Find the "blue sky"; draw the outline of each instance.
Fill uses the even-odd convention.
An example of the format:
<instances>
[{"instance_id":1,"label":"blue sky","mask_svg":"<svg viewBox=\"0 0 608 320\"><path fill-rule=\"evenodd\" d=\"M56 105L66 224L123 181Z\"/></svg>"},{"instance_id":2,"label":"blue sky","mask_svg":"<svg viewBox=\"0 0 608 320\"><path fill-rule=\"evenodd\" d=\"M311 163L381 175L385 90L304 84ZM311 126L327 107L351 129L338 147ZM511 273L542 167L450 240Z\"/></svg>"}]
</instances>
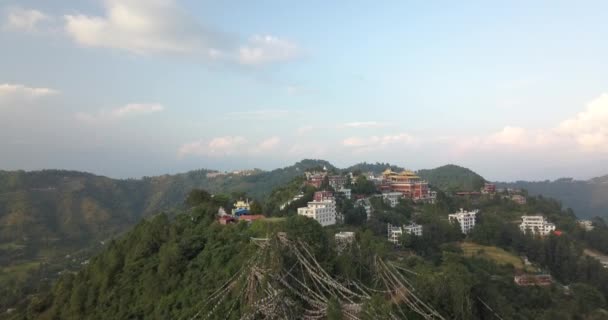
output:
<instances>
[{"instance_id":1,"label":"blue sky","mask_svg":"<svg viewBox=\"0 0 608 320\"><path fill-rule=\"evenodd\" d=\"M564 176L586 178L608 173L608 41L608 4L604 1L465 1L383 1L214 1L158 0L14 1L0 1L0 144L2 169L64 168L89 171L114 177L133 177L177 172L204 167L224 170L257 167L268 169L287 165L304 158L323 158L343 167L362 161L387 161L413 169L430 168L451 162L468 167L493 180L548 179Z\"/></svg>"}]
</instances>

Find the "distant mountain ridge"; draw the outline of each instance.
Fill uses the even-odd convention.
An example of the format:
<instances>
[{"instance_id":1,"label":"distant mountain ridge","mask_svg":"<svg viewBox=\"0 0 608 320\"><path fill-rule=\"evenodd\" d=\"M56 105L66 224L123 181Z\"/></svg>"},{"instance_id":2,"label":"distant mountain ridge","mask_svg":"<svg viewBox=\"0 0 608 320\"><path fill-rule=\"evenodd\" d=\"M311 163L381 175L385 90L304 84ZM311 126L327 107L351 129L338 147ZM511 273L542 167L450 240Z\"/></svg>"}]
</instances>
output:
<instances>
[{"instance_id":1,"label":"distant mountain ridge","mask_svg":"<svg viewBox=\"0 0 608 320\"><path fill-rule=\"evenodd\" d=\"M578 180L571 178L562 178L552 181L547 180L543 181L528 181L504 182L497 182L497 187L508 188L517 188L526 189L530 195L542 195L546 197L554 198L562 202L563 206L573 209L579 218L591 218L597 216L604 217L608 217L608 175L607 175L586 180Z\"/></svg>"},{"instance_id":2,"label":"distant mountain ridge","mask_svg":"<svg viewBox=\"0 0 608 320\"><path fill-rule=\"evenodd\" d=\"M32 243L64 241L73 244L101 240L125 230L143 218L160 211L171 209L181 204L189 191L195 188L205 189L212 193L224 193L229 192L244 193L253 198L262 199L269 195L275 188L285 185L308 170L325 168L334 172L357 171L378 173L388 168L399 171L403 168L386 163L362 163L340 170L325 160L306 159L289 166L269 171L263 171L258 169L235 173L222 173L214 170L202 169L174 175L165 175L135 179L114 179L84 172L60 170L22 171L0 171L0 243L28 242ZM421 170L421 175L436 187L466 185L472 174L477 179L483 179L469 170L455 166L446 166L431 170Z\"/></svg>"}]
</instances>

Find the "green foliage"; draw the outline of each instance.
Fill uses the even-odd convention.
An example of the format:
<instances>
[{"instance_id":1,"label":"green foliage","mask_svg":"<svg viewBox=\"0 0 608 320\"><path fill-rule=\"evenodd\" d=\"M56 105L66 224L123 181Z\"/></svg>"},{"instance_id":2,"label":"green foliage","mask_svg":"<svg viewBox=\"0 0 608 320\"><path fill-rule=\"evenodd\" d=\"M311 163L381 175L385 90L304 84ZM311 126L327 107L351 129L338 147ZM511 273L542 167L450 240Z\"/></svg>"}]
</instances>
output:
<instances>
[{"instance_id":1,"label":"green foliage","mask_svg":"<svg viewBox=\"0 0 608 320\"><path fill-rule=\"evenodd\" d=\"M483 186L485 179L469 169L453 165L446 165L434 169L422 170L417 172L420 177L426 180L434 187L446 192L463 191L478 191Z\"/></svg>"},{"instance_id":2,"label":"green foliage","mask_svg":"<svg viewBox=\"0 0 608 320\"><path fill-rule=\"evenodd\" d=\"M399 172L404 170L404 168L394 165L387 163L375 162L377 163L370 163L364 162L362 163L356 164L343 170L343 171L347 172L364 173L371 172L375 174L380 174L388 168L394 171Z\"/></svg>"},{"instance_id":3,"label":"green foliage","mask_svg":"<svg viewBox=\"0 0 608 320\"><path fill-rule=\"evenodd\" d=\"M344 222L349 225L360 226L364 224L366 222L367 218L367 213L365 209L363 207L359 206L355 207L352 206L341 212L344 212Z\"/></svg>"},{"instance_id":4,"label":"green foliage","mask_svg":"<svg viewBox=\"0 0 608 320\"><path fill-rule=\"evenodd\" d=\"M534 196L541 195L556 199L563 203L565 207L572 208L580 218L591 218L597 216L608 217L608 176L607 176L584 181L564 178L553 181L518 181L514 183L498 183L497 187L526 189L529 194Z\"/></svg>"},{"instance_id":5,"label":"green foliage","mask_svg":"<svg viewBox=\"0 0 608 320\"><path fill-rule=\"evenodd\" d=\"M211 194L204 190L200 189L194 189L190 192L189 192L185 202L188 206L193 207L201 204L210 200L211 198Z\"/></svg>"},{"instance_id":6,"label":"green foliage","mask_svg":"<svg viewBox=\"0 0 608 320\"><path fill-rule=\"evenodd\" d=\"M392 209L377 196L370 199L375 210L372 219L366 223L364 210L353 206L352 201L338 196L338 205L350 230L356 231L356 242L337 255L332 239L338 227L322 228L315 220L295 215L295 209L311 199L314 188L303 185L302 173L308 168L333 167L322 161L306 160L293 166L269 172L256 171L253 175L208 178L203 170L181 175L129 180L116 180L79 173L59 171L0 173L0 219L12 227L0 230L0 261L11 263L34 243L39 248L60 247L52 238L66 239L63 249L72 241L76 248L124 230L136 221L141 221L121 238L107 242L102 252L78 273L67 272L52 288L33 280L57 271L48 265L34 266L25 261L21 273L28 279L28 287L24 287L1 269L0 307L12 306L14 301L5 298L30 296L28 304L20 306L16 318L59 319L191 318L212 293L245 264L257 249L250 237L262 238L285 231L290 238L307 243L316 259L331 276L344 282L357 281L375 288L381 282L374 268L377 256L409 270L402 274L416 287L418 296L448 319L495 319L497 314L506 319L604 319L608 289L608 271L597 261L582 254L586 246L608 248L608 230L604 221L597 219L594 230L587 232L578 227L572 210L564 210L559 202L545 197L528 197L527 205L518 205L506 199L484 197L474 203L469 199L453 198L441 191L436 204L418 204L405 200ZM447 221L447 214L461 208L480 208L477 225L466 241L501 248L511 256L526 256L540 269L551 274L560 283L550 287L517 287L513 282L514 266L497 264L481 255L464 255L461 247L462 235L458 226ZM233 199L225 194L234 191L233 195L253 195L252 211L287 217L223 226L214 221L219 206L229 207ZM446 190L474 188L484 180L460 167L448 166L433 170L427 179ZM540 213L556 224L564 235L539 238L522 235L517 226L520 215ZM378 294L362 305L362 319L385 319L395 312L399 297ZM424 227L423 237L405 236L398 251L386 241L386 223L405 224L415 220ZM218 318L238 319L247 306L238 306L232 316L226 313L242 288L235 288L217 310ZM328 319L342 319L344 306L336 297L328 305ZM358 176L353 187L363 194L377 193L373 183ZM290 269L294 256L282 253L272 259L272 267ZM279 206L301 192L306 196L280 211ZM156 213L176 205L177 212ZM373 171L371 166L360 165L358 170ZM407 313L404 317L418 319L416 315ZM569 285L570 290L563 290L560 284Z\"/></svg>"},{"instance_id":7,"label":"green foliage","mask_svg":"<svg viewBox=\"0 0 608 320\"><path fill-rule=\"evenodd\" d=\"M377 193L378 191L374 183L373 182L368 180L365 176L361 175L360 175L356 178L355 182L352 187L352 192L353 194L364 195L371 195Z\"/></svg>"},{"instance_id":8,"label":"green foliage","mask_svg":"<svg viewBox=\"0 0 608 320\"><path fill-rule=\"evenodd\" d=\"M250 205L250 213L255 215L264 213L262 204L258 201L253 201Z\"/></svg>"}]
</instances>

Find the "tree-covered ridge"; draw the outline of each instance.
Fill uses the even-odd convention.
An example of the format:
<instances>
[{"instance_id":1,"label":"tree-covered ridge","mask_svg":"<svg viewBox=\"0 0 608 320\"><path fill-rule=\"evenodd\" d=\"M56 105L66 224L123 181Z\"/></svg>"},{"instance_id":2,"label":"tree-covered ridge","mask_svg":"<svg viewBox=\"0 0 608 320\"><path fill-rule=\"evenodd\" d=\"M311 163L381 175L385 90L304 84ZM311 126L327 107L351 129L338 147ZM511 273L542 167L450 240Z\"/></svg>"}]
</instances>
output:
<instances>
[{"instance_id":1,"label":"tree-covered ridge","mask_svg":"<svg viewBox=\"0 0 608 320\"><path fill-rule=\"evenodd\" d=\"M428 181L432 186L441 190L450 192L459 191L479 191L486 180L478 174L469 169L455 165L449 164L433 169L428 169L420 170L417 172L419 176Z\"/></svg>"},{"instance_id":2,"label":"tree-covered ridge","mask_svg":"<svg viewBox=\"0 0 608 320\"><path fill-rule=\"evenodd\" d=\"M501 248L516 255L526 255L538 267L550 272L558 282L551 287L519 287L512 282L516 267L484 258L483 253L464 254L459 245L464 237L453 224L446 223L445 216L455 207L470 205L469 200L445 197L438 204L417 206L404 200L396 209L380 203L373 204L382 214L375 217L381 223L390 219L416 219L426 228L423 237L404 236L400 250L388 246L383 233L374 231L374 224L347 228L357 232L353 243L339 252L333 237L338 228L322 228L315 220L293 215L284 220L257 221L250 225L243 223L224 226L214 222L218 206L217 199L199 192L202 196L190 197L188 203L194 206L170 219L165 215L159 215L144 221L122 238L114 241L79 273L66 275L49 292L39 294L14 314L14 318L51 319L305 319L308 314L325 319L560 319L606 319L606 295L608 291L608 272L597 261L583 256L574 218L556 202L542 198L529 198L528 204L521 206L499 197L485 199L477 205L482 209L478 225L467 240ZM564 232L563 236L536 238L522 235L513 220L517 215L543 211Z\"/></svg>"},{"instance_id":3,"label":"tree-covered ridge","mask_svg":"<svg viewBox=\"0 0 608 320\"><path fill-rule=\"evenodd\" d=\"M128 230L142 219L161 211L170 212L181 207L184 199L191 189L204 188L217 194L226 193L237 199L244 195L257 199L263 199L276 187L286 184L309 169L326 166L331 167L327 162L318 160L303 160L295 165L271 171L254 170L246 173L224 173L203 169L175 175L166 175L136 179L113 179L82 172L60 170L24 171L0 171L0 308L13 303L15 298L35 289L41 280L55 278L57 272L67 268L71 270L83 263L86 258L75 259L71 256L81 256L113 237Z\"/></svg>"},{"instance_id":4,"label":"tree-covered ridge","mask_svg":"<svg viewBox=\"0 0 608 320\"><path fill-rule=\"evenodd\" d=\"M359 172L364 173L371 172L375 174L380 174L388 168L392 169L391 170L399 172L404 170L403 168L389 163L380 163L382 162L370 163L365 162L359 163L344 169L344 171L349 172Z\"/></svg>"},{"instance_id":5,"label":"tree-covered ridge","mask_svg":"<svg viewBox=\"0 0 608 320\"><path fill-rule=\"evenodd\" d=\"M197 170L182 174L122 180L109 178L80 172L56 170L0 172L0 243L26 240L33 243L59 241L78 242L104 239L137 223L141 218L160 211L171 209L180 205L190 190L197 188L202 188L214 193L232 192L245 194L256 199L264 199L275 187L287 184L306 170L320 166L330 166L328 162L317 160L303 160L295 165L267 172L257 170L251 175L223 174L217 176L209 175L210 170Z\"/></svg>"},{"instance_id":6,"label":"tree-covered ridge","mask_svg":"<svg viewBox=\"0 0 608 320\"><path fill-rule=\"evenodd\" d=\"M507 188L513 188L526 189L532 195L542 195L560 200L565 206L571 208L582 218L590 218L596 216L608 217L608 177L604 176L585 181L568 178L564 178L551 181L519 181L511 183L499 182L496 186Z\"/></svg>"}]
</instances>

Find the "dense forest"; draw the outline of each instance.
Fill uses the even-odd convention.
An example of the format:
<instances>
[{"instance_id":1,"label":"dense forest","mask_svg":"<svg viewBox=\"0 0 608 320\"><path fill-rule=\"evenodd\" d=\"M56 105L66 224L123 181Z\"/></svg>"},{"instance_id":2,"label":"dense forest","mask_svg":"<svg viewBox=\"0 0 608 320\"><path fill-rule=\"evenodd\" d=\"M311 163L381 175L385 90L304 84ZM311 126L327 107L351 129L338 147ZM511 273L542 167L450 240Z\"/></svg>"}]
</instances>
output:
<instances>
[{"instance_id":1,"label":"dense forest","mask_svg":"<svg viewBox=\"0 0 608 320\"><path fill-rule=\"evenodd\" d=\"M498 196L477 199L455 198L440 192L437 204L417 204L405 199L393 208L377 197L371 197L374 213L370 220L356 218L360 213L349 198L337 197L338 205L345 215L345 224L323 228L314 220L293 214L289 207L274 213L273 219L224 226L215 221L218 208L226 202L225 197L214 197L200 189L189 193L184 206L172 216L158 214L144 220L124 236L111 242L79 272L65 274L52 288L43 288L10 314L13 319L162 319L170 318L207 319L392 319L603 319L607 318L608 271L596 260L583 254L583 249L593 246L592 233L605 237L608 231L603 220L596 219L594 232L587 232L578 225L573 211L563 209L558 201L542 197L530 197L524 206ZM541 238L522 234L516 224L520 215L541 213L556 224L560 233ZM479 208L478 223L471 234L464 236L457 225L447 221L447 214L461 208ZM423 225L423 236L404 235L396 247L386 241L386 224L405 224L413 221ZM555 282L549 286L520 287L513 282L514 276L523 273L550 274ZM308 192L299 177L277 189L272 195L283 199L294 193ZM356 232L355 239L345 247L335 241L333 234L344 230ZM522 263L522 255L531 263Z\"/></svg>"}]
</instances>

